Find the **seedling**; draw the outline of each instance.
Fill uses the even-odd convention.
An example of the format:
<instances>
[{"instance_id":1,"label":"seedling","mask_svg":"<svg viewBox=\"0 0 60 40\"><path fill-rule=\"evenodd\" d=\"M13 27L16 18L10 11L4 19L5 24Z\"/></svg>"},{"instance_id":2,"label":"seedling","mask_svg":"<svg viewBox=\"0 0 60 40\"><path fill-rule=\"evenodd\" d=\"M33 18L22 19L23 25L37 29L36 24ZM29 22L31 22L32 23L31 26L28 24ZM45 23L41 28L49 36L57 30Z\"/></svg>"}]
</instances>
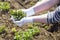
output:
<instances>
[{"instance_id":1,"label":"seedling","mask_svg":"<svg viewBox=\"0 0 60 40\"><path fill-rule=\"evenodd\" d=\"M21 20L22 18L26 16L24 12L20 10L10 10L9 12L13 17L14 15L14 18L17 22L17 20Z\"/></svg>"},{"instance_id":2,"label":"seedling","mask_svg":"<svg viewBox=\"0 0 60 40\"><path fill-rule=\"evenodd\" d=\"M5 25L1 26L0 27L0 33L2 33L5 29Z\"/></svg>"},{"instance_id":3,"label":"seedling","mask_svg":"<svg viewBox=\"0 0 60 40\"><path fill-rule=\"evenodd\" d=\"M19 31L15 33L15 35L14 39L17 40L34 40L32 38L34 37L32 36L40 32L41 31L37 28L39 27L35 27L31 29L26 29L26 31Z\"/></svg>"},{"instance_id":4,"label":"seedling","mask_svg":"<svg viewBox=\"0 0 60 40\"><path fill-rule=\"evenodd\" d=\"M48 26L43 27L47 30L48 28Z\"/></svg>"},{"instance_id":5,"label":"seedling","mask_svg":"<svg viewBox=\"0 0 60 40\"><path fill-rule=\"evenodd\" d=\"M4 10L5 11L9 9L10 9L10 4L7 2L0 2L0 10Z\"/></svg>"},{"instance_id":6,"label":"seedling","mask_svg":"<svg viewBox=\"0 0 60 40\"><path fill-rule=\"evenodd\" d=\"M30 5L34 5L35 4L32 0L32 2L30 2Z\"/></svg>"},{"instance_id":7,"label":"seedling","mask_svg":"<svg viewBox=\"0 0 60 40\"><path fill-rule=\"evenodd\" d=\"M17 32L16 28L12 28L12 32L15 32L13 33Z\"/></svg>"}]
</instances>

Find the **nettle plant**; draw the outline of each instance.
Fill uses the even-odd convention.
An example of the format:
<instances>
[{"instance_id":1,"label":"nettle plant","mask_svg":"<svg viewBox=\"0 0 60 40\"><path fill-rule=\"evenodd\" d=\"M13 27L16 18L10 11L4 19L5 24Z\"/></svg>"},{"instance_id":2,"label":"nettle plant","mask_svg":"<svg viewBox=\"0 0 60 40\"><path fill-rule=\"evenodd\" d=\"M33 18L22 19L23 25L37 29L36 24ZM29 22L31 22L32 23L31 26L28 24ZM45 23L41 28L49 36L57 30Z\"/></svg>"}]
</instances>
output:
<instances>
[{"instance_id":1,"label":"nettle plant","mask_svg":"<svg viewBox=\"0 0 60 40\"><path fill-rule=\"evenodd\" d=\"M4 24L3 26L0 26L0 33L2 33L5 29L6 28Z\"/></svg>"},{"instance_id":2,"label":"nettle plant","mask_svg":"<svg viewBox=\"0 0 60 40\"><path fill-rule=\"evenodd\" d=\"M32 2L30 2L30 5L34 5L35 4L32 0Z\"/></svg>"},{"instance_id":3,"label":"nettle plant","mask_svg":"<svg viewBox=\"0 0 60 40\"><path fill-rule=\"evenodd\" d=\"M20 20L27 15L22 11L20 10L10 10L9 13L13 16L16 21L19 20Z\"/></svg>"},{"instance_id":4,"label":"nettle plant","mask_svg":"<svg viewBox=\"0 0 60 40\"><path fill-rule=\"evenodd\" d=\"M33 40L33 35L34 35L40 32L41 31L37 28L39 27L33 27L35 28L31 28L24 30L26 31L19 31L15 33L15 35L14 39L17 40Z\"/></svg>"},{"instance_id":5,"label":"nettle plant","mask_svg":"<svg viewBox=\"0 0 60 40\"><path fill-rule=\"evenodd\" d=\"M17 32L16 28L12 28L12 30L11 31L15 33L16 32Z\"/></svg>"},{"instance_id":6,"label":"nettle plant","mask_svg":"<svg viewBox=\"0 0 60 40\"><path fill-rule=\"evenodd\" d=\"M10 9L10 4L7 2L0 2L0 10L4 10L5 11Z\"/></svg>"}]
</instances>

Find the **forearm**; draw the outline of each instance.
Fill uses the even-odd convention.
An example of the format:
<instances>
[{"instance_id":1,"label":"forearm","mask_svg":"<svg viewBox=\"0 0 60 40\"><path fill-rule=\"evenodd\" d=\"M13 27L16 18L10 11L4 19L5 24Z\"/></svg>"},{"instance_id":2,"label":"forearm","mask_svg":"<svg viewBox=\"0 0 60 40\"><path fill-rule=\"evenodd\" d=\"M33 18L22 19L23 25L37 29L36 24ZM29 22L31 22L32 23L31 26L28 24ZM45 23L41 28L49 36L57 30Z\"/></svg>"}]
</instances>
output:
<instances>
[{"instance_id":1,"label":"forearm","mask_svg":"<svg viewBox=\"0 0 60 40\"><path fill-rule=\"evenodd\" d=\"M43 15L40 15L40 18L38 18L34 19L35 22L39 22L51 24L58 23L60 22L60 6L56 8L57 9L53 11Z\"/></svg>"},{"instance_id":2,"label":"forearm","mask_svg":"<svg viewBox=\"0 0 60 40\"><path fill-rule=\"evenodd\" d=\"M37 13L47 10L53 6L57 4L58 4L59 0L42 0L42 1L37 3L34 7L35 14L36 13Z\"/></svg>"},{"instance_id":3,"label":"forearm","mask_svg":"<svg viewBox=\"0 0 60 40\"><path fill-rule=\"evenodd\" d=\"M42 0L40 3L40 1L34 6L27 9L26 12L27 16L31 16L32 15L37 14L46 10L47 10L53 6L59 3L59 0Z\"/></svg>"},{"instance_id":4,"label":"forearm","mask_svg":"<svg viewBox=\"0 0 60 40\"><path fill-rule=\"evenodd\" d=\"M47 23L47 14L43 14L43 15L36 16L33 21L33 22L37 22L40 23L38 22L43 23Z\"/></svg>"},{"instance_id":5,"label":"forearm","mask_svg":"<svg viewBox=\"0 0 60 40\"><path fill-rule=\"evenodd\" d=\"M47 23L47 14L42 14L44 15L34 16L30 17L26 17L25 22L30 23L36 22Z\"/></svg>"},{"instance_id":6,"label":"forearm","mask_svg":"<svg viewBox=\"0 0 60 40\"><path fill-rule=\"evenodd\" d=\"M35 22L48 23L49 24L56 23L60 22L60 5L57 9L56 7L56 10L52 12L45 14L37 16L28 17L26 18L26 22L31 23Z\"/></svg>"}]
</instances>

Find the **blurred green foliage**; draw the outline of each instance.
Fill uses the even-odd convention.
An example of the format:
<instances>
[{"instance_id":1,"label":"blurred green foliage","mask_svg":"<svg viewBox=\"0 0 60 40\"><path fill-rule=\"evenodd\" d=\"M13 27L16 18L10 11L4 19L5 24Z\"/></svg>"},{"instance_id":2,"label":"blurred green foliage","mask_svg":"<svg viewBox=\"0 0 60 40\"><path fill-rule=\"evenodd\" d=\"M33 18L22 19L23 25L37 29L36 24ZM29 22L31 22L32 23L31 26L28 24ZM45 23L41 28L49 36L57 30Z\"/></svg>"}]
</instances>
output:
<instances>
[{"instance_id":1,"label":"blurred green foliage","mask_svg":"<svg viewBox=\"0 0 60 40\"><path fill-rule=\"evenodd\" d=\"M10 9L10 4L7 2L0 2L0 9L2 10L6 10Z\"/></svg>"},{"instance_id":2,"label":"blurred green foliage","mask_svg":"<svg viewBox=\"0 0 60 40\"><path fill-rule=\"evenodd\" d=\"M14 18L15 20L19 20L26 16L26 15L23 11L19 10L10 10L9 12L13 17L14 15Z\"/></svg>"},{"instance_id":3,"label":"blurred green foliage","mask_svg":"<svg viewBox=\"0 0 60 40\"><path fill-rule=\"evenodd\" d=\"M40 32L41 31L37 28L39 27L31 27L30 29L30 26L29 29L24 30L26 31L19 31L15 33L15 35L14 39L17 40L33 40L33 35L34 35Z\"/></svg>"}]
</instances>

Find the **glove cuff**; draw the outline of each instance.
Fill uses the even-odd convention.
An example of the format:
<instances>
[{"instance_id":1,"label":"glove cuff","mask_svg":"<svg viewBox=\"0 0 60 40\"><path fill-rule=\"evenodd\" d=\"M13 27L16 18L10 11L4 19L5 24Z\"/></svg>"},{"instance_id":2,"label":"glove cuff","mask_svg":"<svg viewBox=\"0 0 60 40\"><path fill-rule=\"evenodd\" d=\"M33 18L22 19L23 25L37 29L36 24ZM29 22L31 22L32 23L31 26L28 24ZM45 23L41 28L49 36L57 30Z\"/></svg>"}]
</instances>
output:
<instances>
[{"instance_id":1,"label":"glove cuff","mask_svg":"<svg viewBox=\"0 0 60 40\"><path fill-rule=\"evenodd\" d=\"M29 8L28 10L27 8L26 14L27 12L27 16L31 16L35 14L34 9L33 8Z\"/></svg>"},{"instance_id":2,"label":"glove cuff","mask_svg":"<svg viewBox=\"0 0 60 40\"><path fill-rule=\"evenodd\" d=\"M29 17L28 16L25 20L26 23L33 23L33 18Z\"/></svg>"}]
</instances>

